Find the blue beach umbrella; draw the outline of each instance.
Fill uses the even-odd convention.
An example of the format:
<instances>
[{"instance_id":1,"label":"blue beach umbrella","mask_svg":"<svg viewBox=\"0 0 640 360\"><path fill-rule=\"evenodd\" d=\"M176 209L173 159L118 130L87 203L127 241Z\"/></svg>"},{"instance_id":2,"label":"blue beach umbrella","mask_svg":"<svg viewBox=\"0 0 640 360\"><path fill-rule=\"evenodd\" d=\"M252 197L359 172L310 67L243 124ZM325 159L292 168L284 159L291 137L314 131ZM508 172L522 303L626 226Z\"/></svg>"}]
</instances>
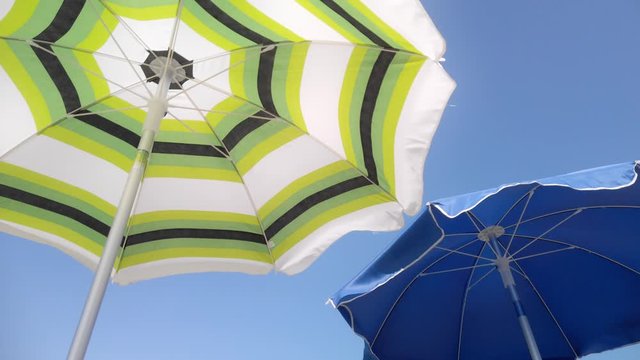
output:
<instances>
[{"instance_id":1,"label":"blue beach umbrella","mask_svg":"<svg viewBox=\"0 0 640 360\"><path fill-rule=\"evenodd\" d=\"M639 162L597 168L527 183L519 183L429 203L426 210L408 231L366 269L332 298L334 304L356 333L365 340L365 357L382 360L446 359L572 359L640 341L640 186L637 182Z\"/></svg>"}]
</instances>

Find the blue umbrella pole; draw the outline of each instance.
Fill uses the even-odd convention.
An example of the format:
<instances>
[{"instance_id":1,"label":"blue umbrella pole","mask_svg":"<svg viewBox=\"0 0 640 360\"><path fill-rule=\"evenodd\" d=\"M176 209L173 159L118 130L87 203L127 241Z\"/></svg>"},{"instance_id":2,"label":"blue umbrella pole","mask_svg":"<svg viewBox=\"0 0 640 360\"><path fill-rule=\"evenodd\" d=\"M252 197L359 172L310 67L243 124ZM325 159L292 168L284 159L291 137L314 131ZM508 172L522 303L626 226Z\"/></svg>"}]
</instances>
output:
<instances>
[{"instance_id":1,"label":"blue umbrella pole","mask_svg":"<svg viewBox=\"0 0 640 360\"><path fill-rule=\"evenodd\" d=\"M497 240L497 236L503 235L504 229L497 227L490 227L482 231L486 236L479 236L482 240L487 240L494 251L496 256L496 267L501 276L504 286L508 291L515 308L519 323L523 333L532 360L542 360L538 347L527 317L525 313L517 291L515 287L515 283L509 263L509 258L502 252L501 247Z\"/></svg>"}]
</instances>

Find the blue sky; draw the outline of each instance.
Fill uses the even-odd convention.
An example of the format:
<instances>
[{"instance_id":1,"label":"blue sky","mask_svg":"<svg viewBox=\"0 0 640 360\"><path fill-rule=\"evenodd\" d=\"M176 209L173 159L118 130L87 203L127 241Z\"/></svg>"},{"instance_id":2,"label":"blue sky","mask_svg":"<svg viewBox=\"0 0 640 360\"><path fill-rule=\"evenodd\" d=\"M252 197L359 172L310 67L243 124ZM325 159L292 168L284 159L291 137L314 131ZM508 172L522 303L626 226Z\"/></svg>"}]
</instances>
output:
<instances>
[{"instance_id":1,"label":"blue sky","mask_svg":"<svg viewBox=\"0 0 640 360\"><path fill-rule=\"evenodd\" d=\"M433 144L425 172L425 201L495 186L508 182L539 178L590 167L639 159L640 107L638 87L640 83L640 3L636 0L585 1L426 0L422 1L449 44L444 66L458 84ZM397 233L354 233L337 242L307 271L291 278L283 275L256 276L222 273L186 275L148 281L126 287L111 286L108 290L86 359L278 359L337 360L360 359L362 344L334 309L324 304L327 298L351 278L396 237ZM66 355L93 273L55 249L0 234L0 359L61 359ZM624 360L640 358L640 345L586 358L590 360Z\"/></svg>"}]
</instances>

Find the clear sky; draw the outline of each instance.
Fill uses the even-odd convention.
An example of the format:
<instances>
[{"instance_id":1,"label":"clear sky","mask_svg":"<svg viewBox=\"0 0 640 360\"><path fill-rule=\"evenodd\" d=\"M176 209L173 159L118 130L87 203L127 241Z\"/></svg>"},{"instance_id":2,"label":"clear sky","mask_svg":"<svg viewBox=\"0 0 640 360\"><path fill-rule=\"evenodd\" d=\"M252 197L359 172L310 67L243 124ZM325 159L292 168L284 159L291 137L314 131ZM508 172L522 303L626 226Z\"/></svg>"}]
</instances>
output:
<instances>
[{"instance_id":1,"label":"clear sky","mask_svg":"<svg viewBox=\"0 0 640 360\"><path fill-rule=\"evenodd\" d=\"M425 172L425 201L495 186L508 182L533 179L597 166L639 159L640 109L640 3L636 0L543 0L535 1L483 0L424 0L425 7L447 40L446 69L458 83L433 144ZM86 359L245 359L338 360L361 359L362 344L334 309L324 304L327 298L351 278L396 237L397 233L353 233L334 244L307 272L291 277L280 275L258 276L224 273L184 275L143 282L126 287L111 286L107 292ZM64 359L92 278L92 272L55 249L0 234L0 359ZM586 357L590 360L627 360L640 358L640 345Z\"/></svg>"}]
</instances>

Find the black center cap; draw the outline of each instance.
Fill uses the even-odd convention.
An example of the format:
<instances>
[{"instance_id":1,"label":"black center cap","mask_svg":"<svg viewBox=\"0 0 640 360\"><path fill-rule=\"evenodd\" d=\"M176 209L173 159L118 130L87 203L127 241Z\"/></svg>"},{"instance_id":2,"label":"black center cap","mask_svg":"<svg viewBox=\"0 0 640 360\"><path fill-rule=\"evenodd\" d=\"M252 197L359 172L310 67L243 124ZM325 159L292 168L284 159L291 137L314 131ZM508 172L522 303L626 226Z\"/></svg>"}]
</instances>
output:
<instances>
[{"instance_id":1,"label":"black center cap","mask_svg":"<svg viewBox=\"0 0 640 360\"><path fill-rule=\"evenodd\" d=\"M188 80L193 78L193 61L190 61L174 51L172 55L171 61L168 65L167 72L172 77L169 89L180 89L182 85ZM149 55L141 66L148 83L149 82L159 83L159 79L167 63L168 57L168 51L154 51L149 53Z\"/></svg>"}]
</instances>

